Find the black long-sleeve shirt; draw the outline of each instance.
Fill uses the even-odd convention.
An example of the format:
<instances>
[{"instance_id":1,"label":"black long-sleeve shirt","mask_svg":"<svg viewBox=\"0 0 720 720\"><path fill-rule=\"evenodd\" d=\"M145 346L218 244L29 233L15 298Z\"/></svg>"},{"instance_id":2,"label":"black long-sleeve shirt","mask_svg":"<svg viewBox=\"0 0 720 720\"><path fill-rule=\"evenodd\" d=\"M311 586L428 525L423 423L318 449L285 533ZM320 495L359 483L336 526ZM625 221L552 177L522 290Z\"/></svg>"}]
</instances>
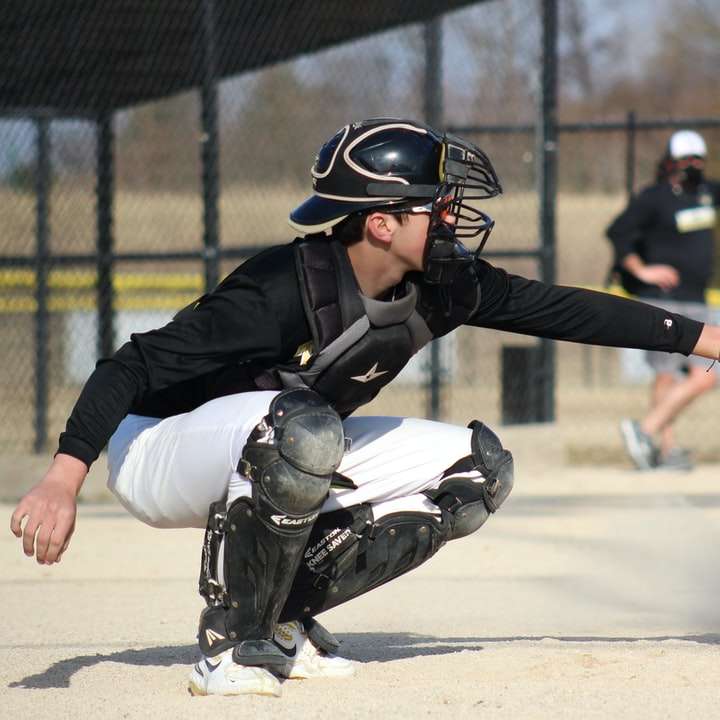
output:
<instances>
[{"instance_id":1,"label":"black long-sleeve shirt","mask_svg":"<svg viewBox=\"0 0 720 720\"><path fill-rule=\"evenodd\" d=\"M644 189L630 201L627 207L613 222L606 231L614 246L617 265L621 272L625 289L643 298L668 299L680 301L704 302L704 294L713 271L715 207L720 205L720 184L709 181L700 186L697 192L687 192L664 181ZM676 287L666 291L657 286L644 283L626 271L621 271L620 262L630 253L638 254L646 264L667 264L678 270L680 281Z\"/></svg>"},{"instance_id":2,"label":"black long-sleeve shirt","mask_svg":"<svg viewBox=\"0 0 720 720\"><path fill-rule=\"evenodd\" d=\"M312 338L302 305L291 245L282 245L260 254L237 268L191 312L181 312L165 327L135 335L110 358L100 362L87 382L60 438L59 450L90 464L95 460L124 416L130 412L158 417L166 417L191 410L216 397L231 394L251 364L267 367L289 362L298 347ZM552 286L510 274L485 262L477 262L477 275L482 299L469 321L469 325L583 343L691 353L702 329L702 324L641 303L579 288Z\"/></svg>"}]
</instances>

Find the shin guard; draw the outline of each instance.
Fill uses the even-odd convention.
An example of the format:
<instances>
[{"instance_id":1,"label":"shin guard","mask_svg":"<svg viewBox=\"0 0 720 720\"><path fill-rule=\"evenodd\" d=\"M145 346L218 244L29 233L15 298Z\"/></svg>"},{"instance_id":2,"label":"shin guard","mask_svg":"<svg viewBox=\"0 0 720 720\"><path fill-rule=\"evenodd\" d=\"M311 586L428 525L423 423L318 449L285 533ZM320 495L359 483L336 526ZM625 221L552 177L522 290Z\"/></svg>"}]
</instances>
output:
<instances>
[{"instance_id":1,"label":"shin guard","mask_svg":"<svg viewBox=\"0 0 720 720\"><path fill-rule=\"evenodd\" d=\"M437 552L444 542L444 530L440 519L428 513L412 512L393 513L373 522L371 505L359 505L321 515L313 529L299 569L280 617L281 621L306 618L345 602L379 586L417 567Z\"/></svg>"},{"instance_id":2,"label":"shin guard","mask_svg":"<svg viewBox=\"0 0 720 720\"><path fill-rule=\"evenodd\" d=\"M210 649L234 645L234 658L243 664L263 664L272 662L268 655L277 656L279 651L269 641L289 591L320 508L327 495L333 473L341 461L344 448L342 424L338 415L314 391L294 389L278 394L271 403L269 413L252 433L242 453L239 469L252 480L252 497L238 497L223 514L216 503L211 507L200 584L201 592L212 606L202 615L199 637L202 648L205 637L223 636ZM224 538L223 557L224 584L214 578L213 567L217 568L218 548L212 544L219 537Z\"/></svg>"},{"instance_id":3,"label":"shin guard","mask_svg":"<svg viewBox=\"0 0 720 720\"><path fill-rule=\"evenodd\" d=\"M377 587L415 568L434 555L446 541L463 537L479 529L507 498L513 486L513 461L511 453L503 448L497 436L484 424L474 421L471 425L471 454L461 459L445 472L445 477L437 487L424 493L438 509L438 515L421 512L397 512L374 520L371 505L363 504L321 515L314 527L286 603L280 615L282 621L306 618L336 606Z\"/></svg>"}]
</instances>

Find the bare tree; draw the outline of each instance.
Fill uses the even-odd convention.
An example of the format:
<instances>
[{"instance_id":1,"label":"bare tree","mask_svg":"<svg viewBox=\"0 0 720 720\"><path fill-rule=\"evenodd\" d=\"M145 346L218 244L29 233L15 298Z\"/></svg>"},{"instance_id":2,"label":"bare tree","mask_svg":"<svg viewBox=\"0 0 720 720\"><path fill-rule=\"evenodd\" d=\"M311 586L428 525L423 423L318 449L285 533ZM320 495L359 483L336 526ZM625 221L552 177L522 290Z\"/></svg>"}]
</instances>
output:
<instances>
[{"instance_id":1,"label":"bare tree","mask_svg":"<svg viewBox=\"0 0 720 720\"><path fill-rule=\"evenodd\" d=\"M199 125L200 112L197 92L188 92L160 101L152 102L129 111L122 116L118 126L117 170L119 183L148 191L159 190L196 190L199 186L199 142L200 138Z\"/></svg>"},{"instance_id":2,"label":"bare tree","mask_svg":"<svg viewBox=\"0 0 720 720\"><path fill-rule=\"evenodd\" d=\"M646 68L648 78L655 93L668 105L685 108L690 112L717 113L720 109L720 94L717 90L717 78L720 65L720 4L706 0L685 0L685 2L666 2L666 12L658 14L656 22L658 37L657 47Z\"/></svg>"}]
</instances>

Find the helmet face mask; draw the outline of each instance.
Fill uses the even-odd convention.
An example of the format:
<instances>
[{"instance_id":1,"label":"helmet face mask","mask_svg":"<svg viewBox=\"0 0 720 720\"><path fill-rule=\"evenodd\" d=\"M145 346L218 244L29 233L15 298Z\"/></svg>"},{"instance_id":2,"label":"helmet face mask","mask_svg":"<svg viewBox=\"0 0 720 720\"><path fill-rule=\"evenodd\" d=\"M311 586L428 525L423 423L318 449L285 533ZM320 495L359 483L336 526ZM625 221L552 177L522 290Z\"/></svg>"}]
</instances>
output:
<instances>
[{"instance_id":1,"label":"helmet face mask","mask_svg":"<svg viewBox=\"0 0 720 720\"><path fill-rule=\"evenodd\" d=\"M423 261L424 279L430 284L444 285L452 283L456 276L478 257L485 245L494 226L494 222L490 216L464 202L463 186L442 183L439 187L432 205ZM478 238L475 250L470 250L462 240Z\"/></svg>"},{"instance_id":2,"label":"helmet face mask","mask_svg":"<svg viewBox=\"0 0 720 720\"><path fill-rule=\"evenodd\" d=\"M441 135L430 127L408 120L380 118L352 124L341 129L319 151L312 169L314 194L290 214L290 225L304 234L326 232L352 214L369 210L393 212L411 212L430 207L431 215L425 253L425 275L428 282L451 282L458 269L467 265L480 252L492 228L492 220L466 201L487 199L502 193L502 188L488 157L478 147L451 135ZM479 247L472 254L461 242L481 236ZM428 267L442 263L442 271ZM445 222L449 214L454 221Z\"/></svg>"}]
</instances>

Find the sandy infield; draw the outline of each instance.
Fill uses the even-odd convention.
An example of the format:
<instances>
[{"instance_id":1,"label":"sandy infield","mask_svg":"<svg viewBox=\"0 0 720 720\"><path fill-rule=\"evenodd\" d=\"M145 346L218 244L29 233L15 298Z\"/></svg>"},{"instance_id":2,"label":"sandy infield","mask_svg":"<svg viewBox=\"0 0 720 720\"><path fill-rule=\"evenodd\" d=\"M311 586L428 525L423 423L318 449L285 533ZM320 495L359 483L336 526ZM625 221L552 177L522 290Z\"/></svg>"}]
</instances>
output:
<instances>
[{"instance_id":1,"label":"sandy infield","mask_svg":"<svg viewBox=\"0 0 720 720\"><path fill-rule=\"evenodd\" d=\"M2 624L0 628L0 716L10 718L324 718L598 718L711 718L720 715L720 574L717 559L720 536L720 497L717 466L704 466L683 475L559 467L534 470L519 464L515 491L501 511L474 536L447 545L422 568L319 618L343 641L342 654L359 662L355 679L285 681L282 697L191 698L185 687L190 664L197 658L194 637L202 602L196 591L201 531L159 531L143 526L113 503L82 503L73 544L60 565L49 569L27 560L7 528L0 536ZM7 527L12 505L0 506Z\"/></svg>"}]
</instances>

